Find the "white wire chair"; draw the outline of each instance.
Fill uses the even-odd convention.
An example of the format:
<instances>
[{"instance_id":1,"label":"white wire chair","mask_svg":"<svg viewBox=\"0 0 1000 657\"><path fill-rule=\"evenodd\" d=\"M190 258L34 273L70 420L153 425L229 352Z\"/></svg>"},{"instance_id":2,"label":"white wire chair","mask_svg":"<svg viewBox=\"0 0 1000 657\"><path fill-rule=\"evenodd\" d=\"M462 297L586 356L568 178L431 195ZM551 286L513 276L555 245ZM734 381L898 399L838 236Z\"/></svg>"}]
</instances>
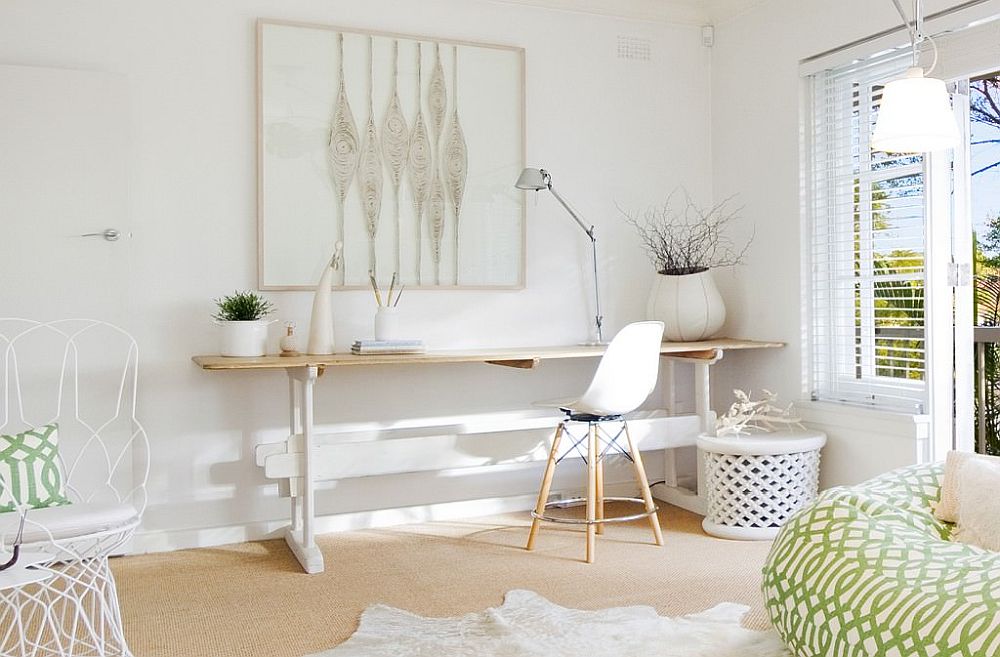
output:
<instances>
[{"instance_id":1,"label":"white wire chair","mask_svg":"<svg viewBox=\"0 0 1000 657\"><path fill-rule=\"evenodd\" d=\"M49 576L45 581L0 590L0 656L131 656L125 639L115 582L107 559L123 550L140 522L146 506L146 487L149 471L149 446L146 433L136 417L138 350L135 339L119 327L99 320L72 319L44 322L21 319L0 319L0 434L10 434L58 422L59 456L69 505L27 511L22 549L45 556L36 567ZM0 552L10 546L20 520L19 513L0 513Z\"/></svg>"}]
</instances>

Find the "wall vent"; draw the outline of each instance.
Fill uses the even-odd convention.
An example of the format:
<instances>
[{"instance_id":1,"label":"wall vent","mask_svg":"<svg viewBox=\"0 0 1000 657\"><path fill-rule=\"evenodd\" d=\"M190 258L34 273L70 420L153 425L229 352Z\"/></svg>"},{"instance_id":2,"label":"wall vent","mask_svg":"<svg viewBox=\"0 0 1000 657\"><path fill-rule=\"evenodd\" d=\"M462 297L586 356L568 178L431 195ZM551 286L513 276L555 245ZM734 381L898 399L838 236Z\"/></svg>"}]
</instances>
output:
<instances>
[{"instance_id":1,"label":"wall vent","mask_svg":"<svg viewBox=\"0 0 1000 657\"><path fill-rule=\"evenodd\" d=\"M629 36L619 35L617 39L617 57L623 60L646 61L650 61L651 57L651 43L650 39Z\"/></svg>"}]
</instances>

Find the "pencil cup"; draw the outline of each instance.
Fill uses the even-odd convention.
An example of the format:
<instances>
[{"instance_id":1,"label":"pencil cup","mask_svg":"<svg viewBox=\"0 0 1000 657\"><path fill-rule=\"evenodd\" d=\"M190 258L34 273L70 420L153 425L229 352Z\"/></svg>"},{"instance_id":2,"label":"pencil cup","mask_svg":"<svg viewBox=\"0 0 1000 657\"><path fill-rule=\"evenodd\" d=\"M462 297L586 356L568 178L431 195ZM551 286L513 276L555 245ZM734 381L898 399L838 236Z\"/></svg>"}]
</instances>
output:
<instances>
[{"instance_id":1,"label":"pencil cup","mask_svg":"<svg viewBox=\"0 0 1000 657\"><path fill-rule=\"evenodd\" d=\"M376 312L374 322L374 332L376 340L392 340L399 339L399 322L398 309L394 307L380 307Z\"/></svg>"}]
</instances>

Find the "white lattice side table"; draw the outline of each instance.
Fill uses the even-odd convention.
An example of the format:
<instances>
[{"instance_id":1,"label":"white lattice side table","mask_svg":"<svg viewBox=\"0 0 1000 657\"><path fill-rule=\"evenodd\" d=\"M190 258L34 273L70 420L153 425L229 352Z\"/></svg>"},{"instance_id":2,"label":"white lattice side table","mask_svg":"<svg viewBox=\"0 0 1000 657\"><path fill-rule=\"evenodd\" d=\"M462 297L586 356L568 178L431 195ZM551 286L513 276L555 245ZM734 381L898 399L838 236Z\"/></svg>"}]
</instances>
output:
<instances>
[{"instance_id":1,"label":"white lattice side table","mask_svg":"<svg viewBox=\"0 0 1000 657\"><path fill-rule=\"evenodd\" d=\"M696 442L704 454L705 487L707 494L707 513L702 525L706 532L717 537L741 540L768 540L773 538L789 517L816 497L818 490L820 451L826 442L826 435L820 431L802 430L720 437L701 435Z\"/></svg>"}]
</instances>

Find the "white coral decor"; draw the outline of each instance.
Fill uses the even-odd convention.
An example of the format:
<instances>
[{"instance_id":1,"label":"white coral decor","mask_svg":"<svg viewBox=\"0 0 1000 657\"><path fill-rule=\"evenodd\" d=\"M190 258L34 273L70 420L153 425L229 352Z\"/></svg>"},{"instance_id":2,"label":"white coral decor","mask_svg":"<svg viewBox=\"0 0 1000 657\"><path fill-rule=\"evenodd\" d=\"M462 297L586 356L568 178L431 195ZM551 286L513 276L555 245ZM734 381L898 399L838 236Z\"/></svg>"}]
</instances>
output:
<instances>
[{"instance_id":1,"label":"white coral decor","mask_svg":"<svg viewBox=\"0 0 1000 657\"><path fill-rule=\"evenodd\" d=\"M725 414L716 420L716 436L749 434L755 432L771 432L777 429L797 428L804 429L800 417L793 414L793 405L789 404L787 408L779 408L774 404L777 400L777 395L765 389L763 398L755 401L751 397L751 393L737 389L733 391L736 400Z\"/></svg>"}]
</instances>

